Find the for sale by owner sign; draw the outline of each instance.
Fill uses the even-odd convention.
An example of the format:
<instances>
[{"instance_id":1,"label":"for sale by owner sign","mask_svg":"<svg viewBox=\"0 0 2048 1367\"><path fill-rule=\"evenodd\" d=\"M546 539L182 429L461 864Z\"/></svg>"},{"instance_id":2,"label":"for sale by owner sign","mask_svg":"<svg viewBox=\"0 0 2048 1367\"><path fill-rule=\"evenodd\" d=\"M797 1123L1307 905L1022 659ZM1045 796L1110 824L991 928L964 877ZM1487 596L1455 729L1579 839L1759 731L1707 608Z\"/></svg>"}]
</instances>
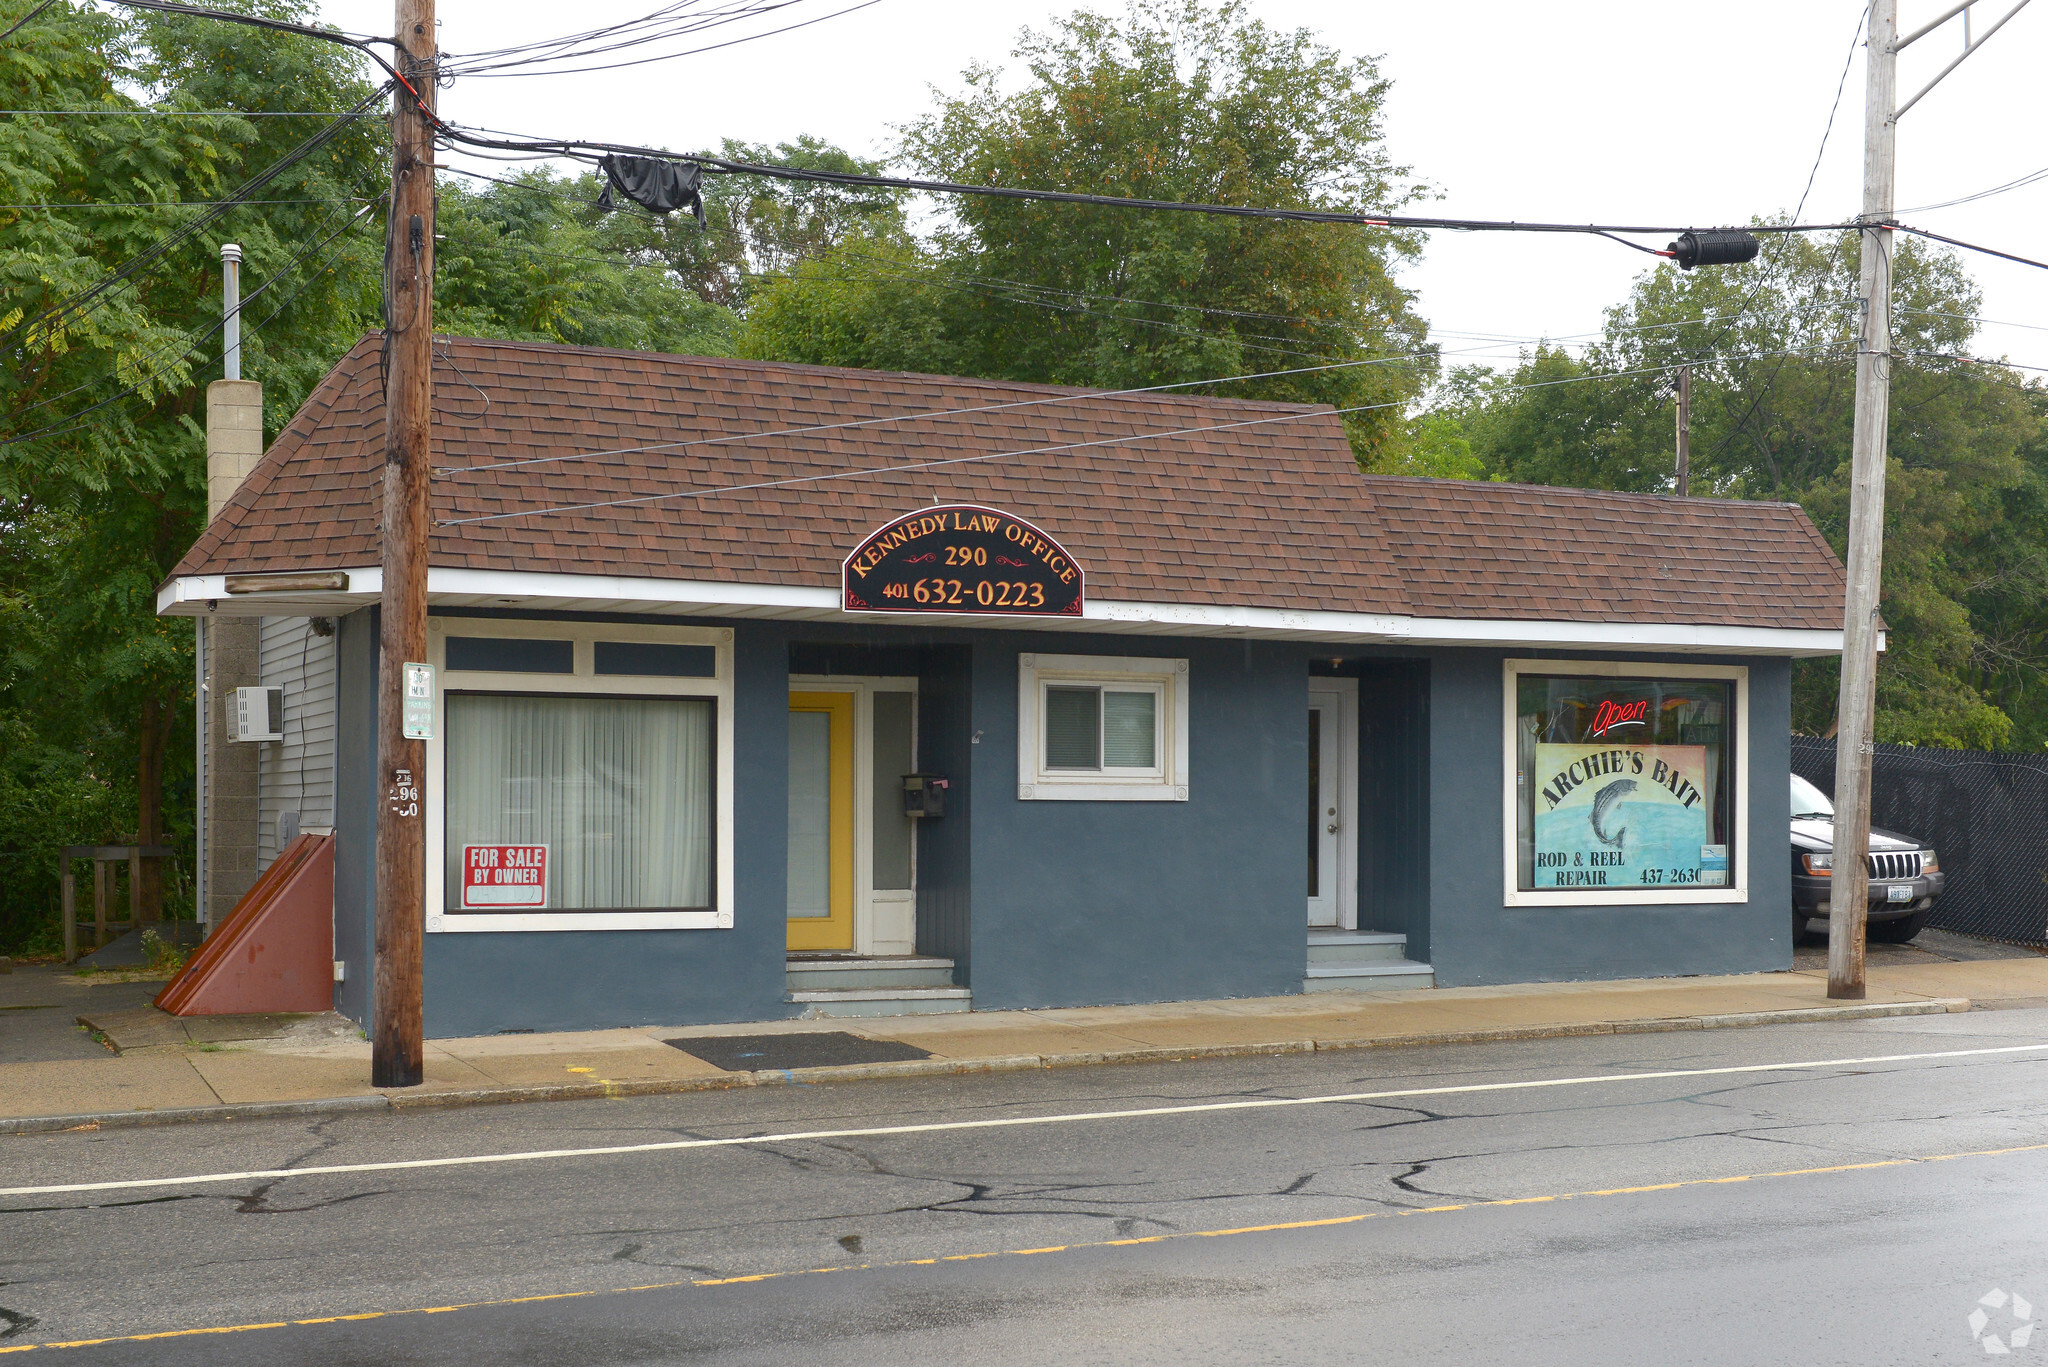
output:
<instances>
[{"instance_id":1,"label":"for sale by owner sign","mask_svg":"<svg viewBox=\"0 0 2048 1367\"><path fill-rule=\"evenodd\" d=\"M548 846L544 844L519 844L515 845L466 845L462 847L462 878L460 908L464 911L538 910L548 905Z\"/></svg>"}]
</instances>

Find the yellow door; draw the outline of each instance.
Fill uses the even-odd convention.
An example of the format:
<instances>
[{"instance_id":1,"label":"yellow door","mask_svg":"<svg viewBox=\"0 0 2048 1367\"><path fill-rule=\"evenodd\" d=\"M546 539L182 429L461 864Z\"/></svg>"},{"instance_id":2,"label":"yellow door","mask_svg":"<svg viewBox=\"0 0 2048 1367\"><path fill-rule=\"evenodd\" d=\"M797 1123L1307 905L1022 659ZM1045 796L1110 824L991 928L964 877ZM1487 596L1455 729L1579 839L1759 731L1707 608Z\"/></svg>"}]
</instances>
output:
<instances>
[{"instance_id":1,"label":"yellow door","mask_svg":"<svg viewBox=\"0 0 2048 1367\"><path fill-rule=\"evenodd\" d=\"M854 943L854 797L853 694L791 692L789 700L788 945L789 950L852 950Z\"/></svg>"}]
</instances>

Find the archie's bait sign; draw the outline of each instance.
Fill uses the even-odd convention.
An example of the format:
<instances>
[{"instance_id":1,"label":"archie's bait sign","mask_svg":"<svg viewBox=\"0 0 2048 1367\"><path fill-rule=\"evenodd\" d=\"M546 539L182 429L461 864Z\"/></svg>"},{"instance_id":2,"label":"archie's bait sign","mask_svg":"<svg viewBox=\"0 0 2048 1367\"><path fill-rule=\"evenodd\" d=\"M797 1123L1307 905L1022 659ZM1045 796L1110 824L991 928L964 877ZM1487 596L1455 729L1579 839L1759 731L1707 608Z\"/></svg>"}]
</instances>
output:
<instances>
[{"instance_id":1,"label":"archie's bait sign","mask_svg":"<svg viewBox=\"0 0 2048 1367\"><path fill-rule=\"evenodd\" d=\"M845 611L1078 617L1082 614L1084 574L1078 564L1047 533L1007 513L972 505L946 505L924 509L894 520L868 537L843 566L843 606Z\"/></svg>"},{"instance_id":2,"label":"archie's bait sign","mask_svg":"<svg viewBox=\"0 0 2048 1367\"><path fill-rule=\"evenodd\" d=\"M1538 744L1535 748L1534 881L1538 888L1579 888L1724 886L1728 870L1726 846L1712 843L1712 805L1707 792L1707 749L1697 745Z\"/></svg>"}]
</instances>

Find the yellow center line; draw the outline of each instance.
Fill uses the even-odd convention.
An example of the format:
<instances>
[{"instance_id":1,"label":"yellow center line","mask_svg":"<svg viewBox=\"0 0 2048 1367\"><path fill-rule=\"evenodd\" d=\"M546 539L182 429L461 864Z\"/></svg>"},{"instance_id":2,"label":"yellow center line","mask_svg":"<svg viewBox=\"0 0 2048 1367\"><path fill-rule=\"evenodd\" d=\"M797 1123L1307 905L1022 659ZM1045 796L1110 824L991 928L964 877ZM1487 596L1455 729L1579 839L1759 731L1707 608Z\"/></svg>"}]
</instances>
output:
<instances>
[{"instance_id":1,"label":"yellow center line","mask_svg":"<svg viewBox=\"0 0 2048 1367\"><path fill-rule=\"evenodd\" d=\"M1186 1231L1037 1248L1014 1249L665 1282L634 1286L543 1294L386 1311L358 1312L301 1319L162 1331L79 1340L0 1347L0 1355L51 1349L62 1349L353 1322L685 1288L716 1288L830 1274L935 1266L939 1264L1159 1244L1185 1239L1229 1237L1349 1226L1373 1220L1470 1211L1584 1199L1628 1196L1773 1179L1820 1176L2048 1151L2046 1143L1824 1166L1513 1198L1504 1198L1237 1227Z\"/></svg>"}]
</instances>

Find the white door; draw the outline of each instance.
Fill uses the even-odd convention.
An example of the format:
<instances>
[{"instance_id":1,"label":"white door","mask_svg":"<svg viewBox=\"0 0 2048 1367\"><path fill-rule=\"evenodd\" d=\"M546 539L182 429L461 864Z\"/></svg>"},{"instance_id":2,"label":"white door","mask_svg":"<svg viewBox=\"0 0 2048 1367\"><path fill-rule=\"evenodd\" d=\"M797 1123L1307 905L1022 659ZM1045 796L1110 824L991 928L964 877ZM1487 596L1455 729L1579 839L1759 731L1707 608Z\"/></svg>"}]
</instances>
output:
<instances>
[{"instance_id":1,"label":"white door","mask_svg":"<svg viewBox=\"0 0 2048 1367\"><path fill-rule=\"evenodd\" d=\"M1310 687L1308 725L1307 923L1311 928L1356 929L1356 844L1354 826L1356 798L1356 681L1340 679L1313 679Z\"/></svg>"}]
</instances>

